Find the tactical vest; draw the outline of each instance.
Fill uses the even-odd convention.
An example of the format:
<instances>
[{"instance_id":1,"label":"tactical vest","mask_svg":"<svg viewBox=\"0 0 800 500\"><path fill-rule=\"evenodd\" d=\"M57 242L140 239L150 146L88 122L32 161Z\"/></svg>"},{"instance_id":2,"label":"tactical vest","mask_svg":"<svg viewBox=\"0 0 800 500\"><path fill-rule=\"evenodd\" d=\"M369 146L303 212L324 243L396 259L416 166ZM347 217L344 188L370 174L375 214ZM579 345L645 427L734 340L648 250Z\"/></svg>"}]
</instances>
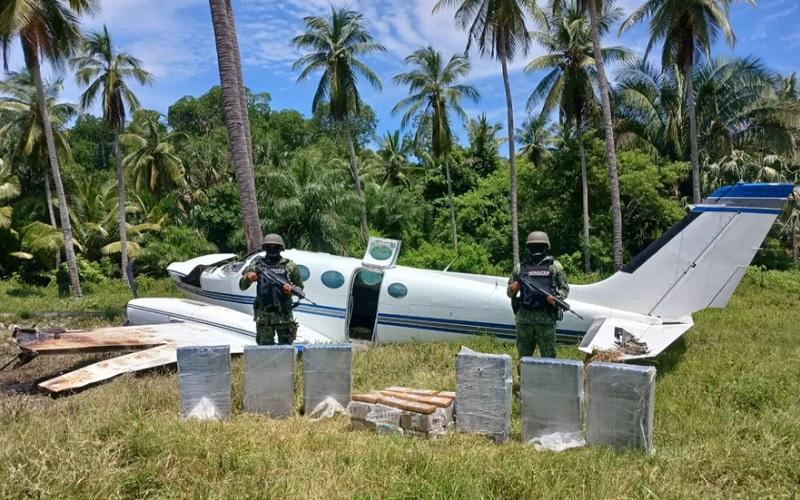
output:
<instances>
[{"instance_id":1,"label":"tactical vest","mask_svg":"<svg viewBox=\"0 0 800 500\"><path fill-rule=\"evenodd\" d=\"M553 258L549 256L543 259L539 264L533 265L527 260L523 262L520 271L520 276L535 283L541 288L551 295L556 295L553 273L552 270ZM523 307L535 309L552 308L547 302L546 297L532 290L523 284L521 288L521 302Z\"/></svg>"},{"instance_id":2,"label":"tactical vest","mask_svg":"<svg viewBox=\"0 0 800 500\"><path fill-rule=\"evenodd\" d=\"M261 269L268 269L281 278L290 283L290 280L285 258L276 263L267 263L264 258L258 257L257 274L257 294L256 301L267 308L291 308L291 297L285 295L282 290L282 285L273 283Z\"/></svg>"}]
</instances>

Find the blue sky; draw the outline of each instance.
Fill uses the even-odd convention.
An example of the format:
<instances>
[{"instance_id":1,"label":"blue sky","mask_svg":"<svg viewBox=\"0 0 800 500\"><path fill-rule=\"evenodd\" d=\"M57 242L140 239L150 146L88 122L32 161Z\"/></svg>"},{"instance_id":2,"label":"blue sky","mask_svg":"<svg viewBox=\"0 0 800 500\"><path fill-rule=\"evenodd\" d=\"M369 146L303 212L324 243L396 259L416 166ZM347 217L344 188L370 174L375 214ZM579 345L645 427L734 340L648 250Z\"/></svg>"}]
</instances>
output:
<instances>
[{"instance_id":1,"label":"blue sky","mask_svg":"<svg viewBox=\"0 0 800 500\"><path fill-rule=\"evenodd\" d=\"M383 91L378 93L364 83L361 97L376 110L379 120L378 133L399 128L399 117L391 115L391 109L407 92L390 81L393 76L404 70L403 58L418 47L430 44L447 54L463 51L467 34L457 30L450 10L431 14L434 0L233 0L246 85L255 91L271 93L273 109L294 108L309 116L316 79L298 84L291 66L298 55L288 41L303 29L303 16L327 14L331 4L351 8L364 14L366 24L379 42L386 46L388 52L365 58L383 80ZM104 8L95 18L85 19L86 30L99 29L105 22L120 48L143 60L145 67L155 75L155 85L136 90L144 106L166 113L168 106L183 95L200 95L219 81L208 0L110 0L102 2ZM784 74L800 70L800 0L759 0L757 8L741 2L731 8L731 22L738 39L733 51L720 41L714 55L751 55L759 57L771 68ZM499 63L483 58L473 51L471 81L483 94L479 103L464 102L470 116L485 112L494 122L505 123L505 104ZM521 70L528 60L542 53L541 47L533 46L528 55L515 58L511 67L511 83L515 106L515 121L518 126L526 116L525 101L542 73L526 74ZM647 40L646 27L642 24L618 39L615 32L605 40L605 45L622 44L639 54L643 53ZM80 90L71 75L66 74L64 99L76 103ZM618 4L626 13L641 4L642 0L618 0ZM19 50L13 50L12 68L22 66Z\"/></svg>"}]
</instances>

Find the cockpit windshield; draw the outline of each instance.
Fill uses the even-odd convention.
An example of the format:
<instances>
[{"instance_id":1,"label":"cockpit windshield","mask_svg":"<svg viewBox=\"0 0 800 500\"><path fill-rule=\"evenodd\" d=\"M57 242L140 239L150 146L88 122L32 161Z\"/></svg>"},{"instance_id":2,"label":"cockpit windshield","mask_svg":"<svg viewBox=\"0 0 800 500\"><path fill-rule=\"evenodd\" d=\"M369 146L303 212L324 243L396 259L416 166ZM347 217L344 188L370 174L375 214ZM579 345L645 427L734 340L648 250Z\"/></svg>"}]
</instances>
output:
<instances>
[{"instance_id":1,"label":"cockpit windshield","mask_svg":"<svg viewBox=\"0 0 800 500\"><path fill-rule=\"evenodd\" d=\"M240 259L230 262L223 267L223 272L230 273L240 273L245 266L257 255L263 251L261 250L256 250L247 254Z\"/></svg>"}]
</instances>

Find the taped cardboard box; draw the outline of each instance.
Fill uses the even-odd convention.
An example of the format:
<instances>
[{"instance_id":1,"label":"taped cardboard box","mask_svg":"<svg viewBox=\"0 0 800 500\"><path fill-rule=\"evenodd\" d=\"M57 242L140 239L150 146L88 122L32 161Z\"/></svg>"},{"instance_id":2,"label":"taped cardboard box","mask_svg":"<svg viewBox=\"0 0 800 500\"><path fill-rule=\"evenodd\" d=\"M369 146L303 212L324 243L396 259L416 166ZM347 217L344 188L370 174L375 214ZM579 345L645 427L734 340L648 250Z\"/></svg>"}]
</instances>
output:
<instances>
[{"instance_id":1,"label":"taped cardboard box","mask_svg":"<svg viewBox=\"0 0 800 500\"><path fill-rule=\"evenodd\" d=\"M244 346L244 411L264 414L276 418L289 416L293 413L294 391L295 361L296 352L293 346Z\"/></svg>"},{"instance_id":2,"label":"taped cardboard box","mask_svg":"<svg viewBox=\"0 0 800 500\"><path fill-rule=\"evenodd\" d=\"M521 413L523 428L523 441L536 447L558 451L583 445L582 424L582 416L584 365L581 361L544 358L522 357L520 365L521 385L520 383Z\"/></svg>"},{"instance_id":3,"label":"taped cardboard box","mask_svg":"<svg viewBox=\"0 0 800 500\"><path fill-rule=\"evenodd\" d=\"M639 448L650 454L653 450L653 426L654 414L656 369L652 367L629 365L615 363L595 362L587 365L588 391L587 431L586 436L587 443L594 445L609 445L618 449Z\"/></svg>"},{"instance_id":4,"label":"taped cardboard box","mask_svg":"<svg viewBox=\"0 0 800 500\"><path fill-rule=\"evenodd\" d=\"M231 413L231 385L230 346L201 346L181 347L177 348L177 360L181 409L181 415L185 418L192 418L204 420L219 420L229 418Z\"/></svg>"},{"instance_id":5,"label":"taped cardboard box","mask_svg":"<svg viewBox=\"0 0 800 500\"><path fill-rule=\"evenodd\" d=\"M511 422L512 370L511 357L506 354L500 355L479 353L465 347L462 347L456 358L456 386L455 415L457 428L466 432L483 434L497 442L505 441L509 437Z\"/></svg>"}]
</instances>

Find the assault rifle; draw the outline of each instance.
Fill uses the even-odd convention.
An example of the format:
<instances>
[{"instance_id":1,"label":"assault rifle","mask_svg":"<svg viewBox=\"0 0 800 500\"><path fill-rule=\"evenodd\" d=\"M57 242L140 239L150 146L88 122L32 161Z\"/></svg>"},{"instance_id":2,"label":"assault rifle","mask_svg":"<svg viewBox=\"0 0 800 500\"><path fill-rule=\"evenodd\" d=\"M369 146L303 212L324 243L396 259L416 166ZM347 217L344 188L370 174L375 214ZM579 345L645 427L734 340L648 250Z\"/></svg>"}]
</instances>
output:
<instances>
[{"instance_id":1,"label":"assault rifle","mask_svg":"<svg viewBox=\"0 0 800 500\"><path fill-rule=\"evenodd\" d=\"M555 305L562 310L570 312L582 320L584 319L581 315L574 311L568 303L558 297L547 292L537 284L531 280L520 275L519 280L521 284L536 293L544 297L549 295L553 297Z\"/></svg>"},{"instance_id":2,"label":"assault rifle","mask_svg":"<svg viewBox=\"0 0 800 500\"><path fill-rule=\"evenodd\" d=\"M303 290L281 277L265 266L260 266L259 271L263 273L272 283L280 286L289 285L291 289L292 294L301 300L305 300L314 305L318 305L313 301L308 299ZM295 307L299 302L292 306Z\"/></svg>"}]
</instances>

